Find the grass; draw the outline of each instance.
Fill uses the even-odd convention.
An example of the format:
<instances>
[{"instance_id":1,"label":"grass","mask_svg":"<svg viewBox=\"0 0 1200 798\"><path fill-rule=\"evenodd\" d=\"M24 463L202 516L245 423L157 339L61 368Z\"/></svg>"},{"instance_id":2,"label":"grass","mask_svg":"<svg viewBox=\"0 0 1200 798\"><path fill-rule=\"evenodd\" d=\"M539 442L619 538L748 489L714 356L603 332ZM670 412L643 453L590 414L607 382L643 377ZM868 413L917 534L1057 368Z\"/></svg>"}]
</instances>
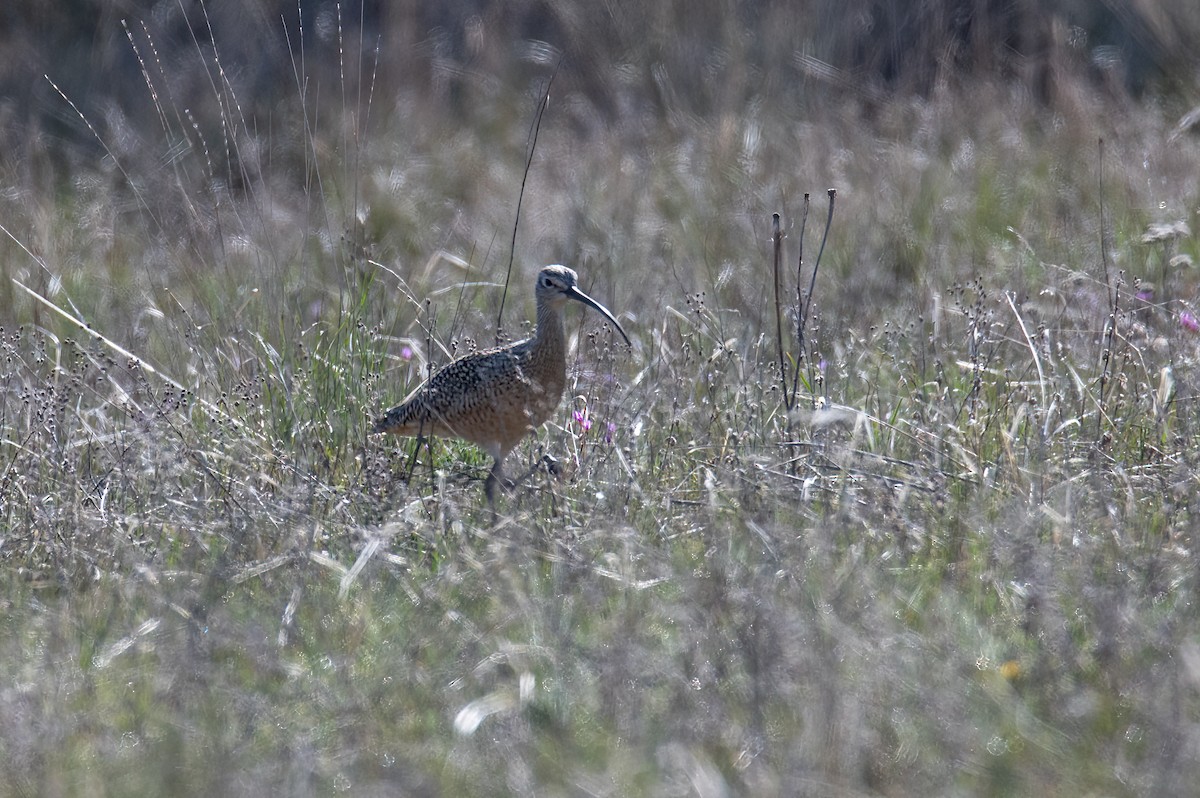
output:
<instances>
[{"instance_id":1,"label":"grass","mask_svg":"<svg viewBox=\"0 0 1200 798\"><path fill-rule=\"evenodd\" d=\"M513 458L551 451L565 466L561 481L540 474L490 518L481 495L487 458L467 444L437 441L430 452L366 435L370 419L449 358L491 342L535 91L482 82L452 110L414 91L361 125L300 94L286 136L245 124L228 109L257 107L227 82L210 101L226 110L225 145L160 96L141 151L117 150L44 183L20 161L2 161L5 285L0 285L0 607L2 795L276 794L849 795L1182 794L1197 775L1200 720L1195 554L1198 343L1180 314L1194 311L1195 277L1171 257L1200 258L1190 231L1143 244L1151 223L1196 222L1195 137L1168 140L1175 120L1161 102L1118 113L1082 79L1063 84L1085 102L1047 110L1012 86L982 80L969 92L893 98L873 109L831 101L803 116L765 103L631 117L625 125L585 127L587 93L569 86L544 119L522 215L505 328L515 338L533 313L527 279L542 262L570 262L636 341L628 351L591 315L567 315L575 350L561 413ZM783 213L786 255L794 265L801 195L836 186L839 199L801 350L786 333L787 367L803 357L803 386L790 418L781 395L772 297L770 213ZM810 268L822 206L815 199L805 244ZM787 265L784 297L798 290Z\"/></svg>"}]
</instances>

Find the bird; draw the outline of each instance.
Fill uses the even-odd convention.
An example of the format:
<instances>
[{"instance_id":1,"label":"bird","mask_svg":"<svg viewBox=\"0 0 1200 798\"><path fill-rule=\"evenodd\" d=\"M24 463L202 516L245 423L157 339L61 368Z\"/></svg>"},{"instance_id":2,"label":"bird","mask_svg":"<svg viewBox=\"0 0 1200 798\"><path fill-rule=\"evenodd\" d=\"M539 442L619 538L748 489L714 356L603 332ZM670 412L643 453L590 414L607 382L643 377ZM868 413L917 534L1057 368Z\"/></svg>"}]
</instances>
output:
<instances>
[{"instance_id":1,"label":"bird","mask_svg":"<svg viewBox=\"0 0 1200 798\"><path fill-rule=\"evenodd\" d=\"M577 287L578 274L564 265L549 265L540 270L535 281L536 327L533 336L512 344L474 353L451 361L375 422L371 432L423 438L429 435L458 438L476 444L495 460L484 485L488 503L494 507L496 487L504 483L503 461L528 433L542 425L558 407L566 382L566 344L563 325L563 309L569 299L579 302L604 315L630 347L630 339L612 313Z\"/></svg>"}]
</instances>

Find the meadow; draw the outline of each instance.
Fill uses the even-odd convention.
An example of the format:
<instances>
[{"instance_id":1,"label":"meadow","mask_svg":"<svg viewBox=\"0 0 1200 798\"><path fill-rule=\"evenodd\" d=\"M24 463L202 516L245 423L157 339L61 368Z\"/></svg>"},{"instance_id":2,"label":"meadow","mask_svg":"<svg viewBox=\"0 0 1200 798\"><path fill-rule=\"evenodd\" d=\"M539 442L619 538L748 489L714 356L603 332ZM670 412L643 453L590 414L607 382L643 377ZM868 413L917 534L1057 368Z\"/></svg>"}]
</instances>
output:
<instances>
[{"instance_id":1,"label":"meadow","mask_svg":"<svg viewBox=\"0 0 1200 798\"><path fill-rule=\"evenodd\" d=\"M1200 311L1197 301L1200 137L1185 120L1196 102L1196 63L1133 81L1136 64L1069 29L1044 61L1011 68L974 36L954 64L909 63L901 81L869 58L838 68L854 47L823 52L802 31L837 21L834 4L751 4L725 16L711 0L706 24L670 3L639 12L568 2L547 22L532 3L447 20L306 3L241 19L230 4L96 18L91 69L47 68L27 99L0 107L0 718L0 796L251 795L1185 795L1200 776L1200 613L1197 574ZM490 459L468 443L371 437L370 423L440 365L477 348L530 332L533 276L543 263L567 263L632 337L627 348L597 315L568 307L568 387L558 415L511 456L512 467L552 453L562 474L540 472L489 511L482 490ZM1183 3L1172 18L1184 43L1200 17Z\"/></svg>"}]
</instances>

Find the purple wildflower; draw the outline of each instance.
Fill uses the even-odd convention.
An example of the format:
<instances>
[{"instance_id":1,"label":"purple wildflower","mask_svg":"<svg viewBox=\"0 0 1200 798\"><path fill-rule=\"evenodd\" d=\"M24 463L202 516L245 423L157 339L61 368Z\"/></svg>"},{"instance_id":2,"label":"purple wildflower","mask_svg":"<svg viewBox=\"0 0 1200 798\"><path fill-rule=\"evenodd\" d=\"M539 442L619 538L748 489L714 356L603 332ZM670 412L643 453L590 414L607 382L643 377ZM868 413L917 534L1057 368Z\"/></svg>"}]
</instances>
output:
<instances>
[{"instance_id":1,"label":"purple wildflower","mask_svg":"<svg viewBox=\"0 0 1200 798\"><path fill-rule=\"evenodd\" d=\"M410 360L413 356L413 352L412 348L406 345L407 346L402 347L400 354L405 361Z\"/></svg>"},{"instance_id":2,"label":"purple wildflower","mask_svg":"<svg viewBox=\"0 0 1200 798\"><path fill-rule=\"evenodd\" d=\"M1184 311L1180 313L1179 319L1180 325L1189 331L1195 333L1200 333L1200 320L1194 314L1189 311Z\"/></svg>"},{"instance_id":3,"label":"purple wildflower","mask_svg":"<svg viewBox=\"0 0 1200 798\"><path fill-rule=\"evenodd\" d=\"M606 431L604 437L604 442L611 445L616 429L616 425L612 422L608 422L606 426Z\"/></svg>"},{"instance_id":4,"label":"purple wildflower","mask_svg":"<svg viewBox=\"0 0 1200 798\"><path fill-rule=\"evenodd\" d=\"M586 410L582 411L577 410L573 412L573 420L580 425L584 432L591 430L592 422Z\"/></svg>"}]
</instances>

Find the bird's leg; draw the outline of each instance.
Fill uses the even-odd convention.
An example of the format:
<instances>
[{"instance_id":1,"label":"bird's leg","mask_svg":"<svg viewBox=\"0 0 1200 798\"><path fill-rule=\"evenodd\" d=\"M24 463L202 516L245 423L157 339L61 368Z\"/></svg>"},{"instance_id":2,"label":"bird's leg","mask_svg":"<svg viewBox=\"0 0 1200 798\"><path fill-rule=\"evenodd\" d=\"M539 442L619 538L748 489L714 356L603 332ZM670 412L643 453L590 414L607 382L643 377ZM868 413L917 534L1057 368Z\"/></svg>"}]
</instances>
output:
<instances>
[{"instance_id":1,"label":"bird's leg","mask_svg":"<svg viewBox=\"0 0 1200 798\"><path fill-rule=\"evenodd\" d=\"M502 470L502 458L496 458L493 466L485 482L485 492L489 505L494 511L497 485L508 488L503 477Z\"/></svg>"},{"instance_id":2,"label":"bird's leg","mask_svg":"<svg viewBox=\"0 0 1200 798\"><path fill-rule=\"evenodd\" d=\"M407 470L406 483L410 483L415 470L416 465L421 446L426 442L425 436L418 436L416 443L409 461L409 465Z\"/></svg>"},{"instance_id":3,"label":"bird's leg","mask_svg":"<svg viewBox=\"0 0 1200 798\"><path fill-rule=\"evenodd\" d=\"M533 465L532 467L512 483L514 486L522 483L544 466L550 475L556 478L561 477L561 469L557 459L548 454L543 454Z\"/></svg>"},{"instance_id":4,"label":"bird's leg","mask_svg":"<svg viewBox=\"0 0 1200 798\"><path fill-rule=\"evenodd\" d=\"M413 477L422 445L428 450L430 468L431 484L435 493L437 489L436 471L432 446L432 437L422 434L417 436L417 442L409 461L408 472L405 481L405 483L411 486L411 481Z\"/></svg>"},{"instance_id":5,"label":"bird's leg","mask_svg":"<svg viewBox=\"0 0 1200 798\"><path fill-rule=\"evenodd\" d=\"M497 487L509 493L518 485L527 479L531 474L535 472L545 459L555 463L554 469L557 470L556 462L547 456L527 472L514 481L504 476L502 468L503 458L497 458L485 482L485 492L490 506L494 511Z\"/></svg>"}]
</instances>

